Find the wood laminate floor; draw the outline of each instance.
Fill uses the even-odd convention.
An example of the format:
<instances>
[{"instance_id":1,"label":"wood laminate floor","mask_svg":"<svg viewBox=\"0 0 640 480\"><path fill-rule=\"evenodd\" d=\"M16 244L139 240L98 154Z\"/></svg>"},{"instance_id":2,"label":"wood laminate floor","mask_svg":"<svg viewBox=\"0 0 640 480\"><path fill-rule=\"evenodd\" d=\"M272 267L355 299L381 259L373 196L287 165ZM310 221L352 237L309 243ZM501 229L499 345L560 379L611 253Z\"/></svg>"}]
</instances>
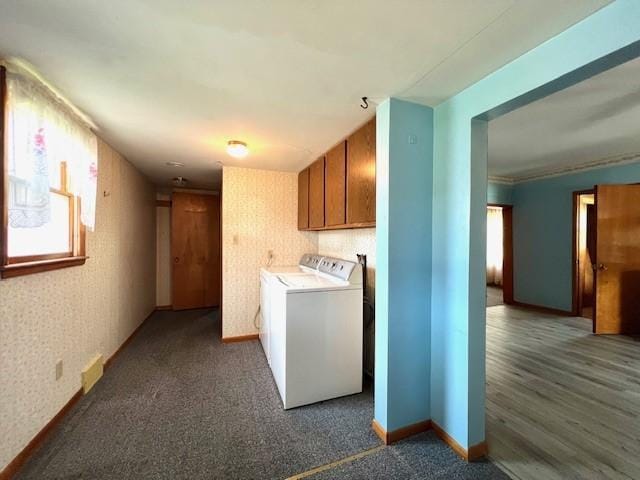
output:
<instances>
[{"instance_id":1,"label":"wood laminate floor","mask_svg":"<svg viewBox=\"0 0 640 480\"><path fill-rule=\"evenodd\" d=\"M591 320L554 316L506 306L487 308L487 437L491 459L513 477L521 479L640 479L640 339L621 336L595 336L591 334Z\"/></svg>"},{"instance_id":2,"label":"wood laminate floor","mask_svg":"<svg viewBox=\"0 0 640 480\"><path fill-rule=\"evenodd\" d=\"M503 289L497 286L487 285L486 290L486 306L491 307L501 305L503 305Z\"/></svg>"}]
</instances>

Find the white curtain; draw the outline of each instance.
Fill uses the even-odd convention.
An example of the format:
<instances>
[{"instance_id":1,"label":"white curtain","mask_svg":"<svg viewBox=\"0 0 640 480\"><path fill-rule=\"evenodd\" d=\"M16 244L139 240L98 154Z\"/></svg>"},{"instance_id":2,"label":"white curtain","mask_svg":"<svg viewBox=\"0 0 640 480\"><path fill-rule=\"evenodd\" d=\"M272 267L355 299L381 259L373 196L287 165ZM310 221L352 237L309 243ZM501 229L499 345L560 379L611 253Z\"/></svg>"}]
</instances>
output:
<instances>
[{"instance_id":1,"label":"white curtain","mask_svg":"<svg viewBox=\"0 0 640 480\"><path fill-rule=\"evenodd\" d=\"M33 228L42 226L50 221L49 188L60 188L59 181L60 162L66 162L68 191L81 199L81 221L89 230L94 230L97 181L97 140L95 134L62 102L44 85L34 78L9 70L7 74L8 146L8 171L12 194L9 199L8 212L10 225L14 228Z\"/></svg>"},{"instance_id":2,"label":"white curtain","mask_svg":"<svg viewBox=\"0 0 640 480\"><path fill-rule=\"evenodd\" d=\"M503 222L502 209L499 207L488 207L487 214L487 284L498 285L502 285L503 271Z\"/></svg>"}]
</instances>

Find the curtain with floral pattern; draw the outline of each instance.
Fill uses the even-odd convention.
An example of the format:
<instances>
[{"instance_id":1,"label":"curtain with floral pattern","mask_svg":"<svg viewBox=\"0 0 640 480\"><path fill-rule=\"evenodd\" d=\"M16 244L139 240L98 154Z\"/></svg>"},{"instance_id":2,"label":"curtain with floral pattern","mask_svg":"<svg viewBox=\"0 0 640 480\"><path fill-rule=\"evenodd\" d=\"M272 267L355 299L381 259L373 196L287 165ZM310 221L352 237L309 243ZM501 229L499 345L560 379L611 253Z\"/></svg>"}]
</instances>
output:
<instances>
[{"instance_id":1,"label":"curtain with floral pattern","mask_svg":"<svg viewBox=\"0 0 640 480\"><path fill-rule=\"evenodd\" d=\"M8 218L12 228L33 228L42 226L50 221L50 189L61 189L61 163L66 163L66 184L69 191L81 200L81 221L89 230L94 230L98 166L97 157L97 140L95 134L46 86L35 79L21 73L7 70L7 121L9 194L8 203Z\"/></svg>"}]
</instances>

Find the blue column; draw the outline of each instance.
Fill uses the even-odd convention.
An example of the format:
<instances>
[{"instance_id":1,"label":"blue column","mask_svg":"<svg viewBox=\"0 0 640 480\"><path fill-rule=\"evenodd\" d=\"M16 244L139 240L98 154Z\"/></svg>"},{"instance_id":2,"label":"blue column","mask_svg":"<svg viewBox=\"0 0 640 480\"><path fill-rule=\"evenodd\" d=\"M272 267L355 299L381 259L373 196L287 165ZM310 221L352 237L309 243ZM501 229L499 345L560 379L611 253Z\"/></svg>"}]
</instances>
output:
<instances>
[{"instance_id":1,"label":"blue column","mask_svg":"<svg viewBox=\"0 0 640 480\"><path fill-rule=\"evenodd\" d=\"M433 148L433 110L428 107L391 98L381 103L377 110L377 148L376 279L376 313L375 420L388 432L430 419L430 337L432 186Z\"/></svg>"}]
</instances>

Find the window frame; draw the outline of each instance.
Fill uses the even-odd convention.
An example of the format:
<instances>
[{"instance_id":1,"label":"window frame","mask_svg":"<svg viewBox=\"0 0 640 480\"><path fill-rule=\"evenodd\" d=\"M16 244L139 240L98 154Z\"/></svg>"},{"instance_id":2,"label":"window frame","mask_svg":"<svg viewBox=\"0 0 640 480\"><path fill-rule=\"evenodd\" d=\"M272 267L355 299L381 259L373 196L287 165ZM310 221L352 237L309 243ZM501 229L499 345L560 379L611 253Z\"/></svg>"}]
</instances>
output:
<instances>
[{"instance_id":1,"label":"window frame","mask_svg":"<svg viewBox=\"0 0 640 480\"><path fill-rule=\"evenodd\" d=\"M60 189L49 188L51 192L68 197L69 201L69 236L71 251L58 253L10 257L8 253L8 206L7 197L9 189L8 184L7 151L8 151L6 131L8 115L7 99L6 68L0 64L0 204L1 226L0 251L0 275L3 279L75 266L83 265L88 257L86 257L86 230L80 221L80 199L68 191L68 184L66 163L61 163L61 184Z\"/></svg>"}]
</instances>

